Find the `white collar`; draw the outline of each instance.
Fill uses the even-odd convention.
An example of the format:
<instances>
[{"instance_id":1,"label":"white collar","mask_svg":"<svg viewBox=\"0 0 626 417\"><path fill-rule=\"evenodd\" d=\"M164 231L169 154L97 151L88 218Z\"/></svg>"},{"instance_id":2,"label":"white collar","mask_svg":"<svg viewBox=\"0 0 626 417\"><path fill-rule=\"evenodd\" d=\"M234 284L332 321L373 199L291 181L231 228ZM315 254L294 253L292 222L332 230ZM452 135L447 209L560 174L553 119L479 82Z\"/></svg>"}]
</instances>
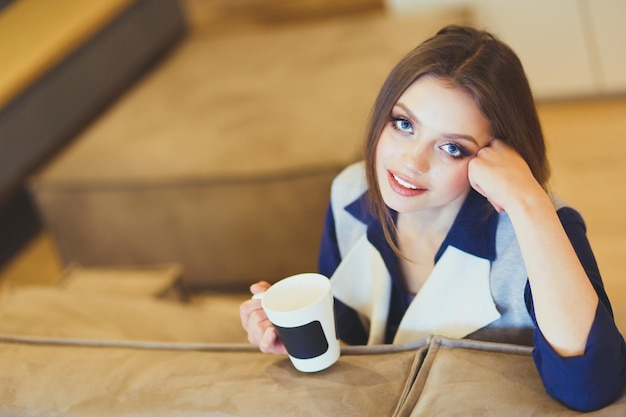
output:
<instances>
[{"instance_id":1,"label":"white collar","mask_svg":"<svg viewBox=\"0 0 626 417\"><path fill-rule=\"evenodd\" d=\"M500 317L492 298L489 281L490 261L464 252L450 245L440 258L432 272L407 310L401 322L393 343L404 343L432 335L439 335L451 338L462 338L485 326ZM363 234L347 254L331 278L333 293L336 298L359 313L365 325L369 325L369 334L368 345L384 343L384 338L388 315L391 290L391 279L380 254Z\"/></svg>"}]
</instances>

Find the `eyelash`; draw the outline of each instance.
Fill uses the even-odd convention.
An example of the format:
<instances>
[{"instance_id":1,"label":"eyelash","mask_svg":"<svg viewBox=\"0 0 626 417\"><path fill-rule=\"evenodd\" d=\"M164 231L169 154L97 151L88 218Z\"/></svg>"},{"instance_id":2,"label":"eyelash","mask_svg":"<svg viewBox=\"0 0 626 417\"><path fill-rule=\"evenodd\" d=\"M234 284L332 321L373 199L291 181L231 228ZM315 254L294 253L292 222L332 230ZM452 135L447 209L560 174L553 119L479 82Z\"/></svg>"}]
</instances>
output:
<instances>
[{"instance_id":1,"label":"eyelash","mask_svg":"<svg viewBox=\"0 0 626 417\"><path fill-rule=\"evenodd\" d=\"M470 156L470 153L462 146L457 143L450 142L442 144L438 147L443 150L452 158L455 159L461 159ZM412 134L413 125L410 121L405 118L392 116L390 121L392 128L401 134L405 135ZM454 155L448 151L447 151L442 148L453 146L458 149L458 154ZM399 124L404 122L407 123L411 126L411 132L404 130L399 127Z\"/></svg>"},{"instance_id":2,"label":"eyelash","mask_svg":"<svg viewBox=\"0 0 626 417\"><path fill-rule=\"evenodd\" d=\"M440 148L440 149L444 147L455 146L458 150L458 154L454 155L448 151L443 151L445 152L451 157L455 159L461 159L470 156L470 154L465 148L458 144L454 143L446 143L438 147Z\"/></svg>"},{"instance_id":3,"label":"eyelash","mask_svg":"<svg viewBox=\"0 0 626 417\"><path fill-rule=\"evenodd\" d=\"M400 117L393 117L392 115L391 120L391 124L392 128L400 133L404 134L408 134L413 133L400 129L399 124L400 123L405 122L409 124L411 128L412 131L413 129L413 124L408 120L404 118Z\"/></svg>"}]
</instances>

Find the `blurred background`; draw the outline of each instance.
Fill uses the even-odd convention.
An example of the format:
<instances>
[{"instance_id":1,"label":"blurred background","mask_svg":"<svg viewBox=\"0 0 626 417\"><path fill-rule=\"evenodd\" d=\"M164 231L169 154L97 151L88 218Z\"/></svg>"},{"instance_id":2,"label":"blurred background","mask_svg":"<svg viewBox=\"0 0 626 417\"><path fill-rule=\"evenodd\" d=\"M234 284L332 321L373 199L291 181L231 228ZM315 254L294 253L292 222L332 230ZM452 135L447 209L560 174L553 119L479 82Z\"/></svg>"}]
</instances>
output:
<instances>
[{"instance_id":1,"label":"blurred background","mask_svg":"<svg viewBox=\"0 0 626 417\"><path fill-rule=\"evenodd\" d=\"M582 211L609 295L618 311L626 312L626 280L623 276L626 247L626 198L621 192L626 179L626 53L625 1L619 0L333 0L179 0L182 24L170 9L149 15L153 23L122 42L146 51L140 42L172 22L168 39L126 78L110 87L103 99L48 146L23 164L3 190L0 208L0 281L14 285L55 284L69 262L105 264L105 255L82 255L76 247L97 246L101 236L89 233L88 221L99 223L100 231L114 228L93 217L81 224L85 211L99 209L86 204L77 209L65 200L52 204L48 194L93 186L114 188L123 173L133 186L160 181L170 185L178 181L210 177L212 181L231 181L255 178L297 178L324 170L328 176L357 158L365 122L375 94L396 59L447 23L466 23L490 30L514 48L523 62L533 86L553 168L552 191ZM6 0L0 2L0 66L7 69L1 81L0 117L7 118L58 70L83 44L92 49L96 38L105 36L108 25L120 25L140 12L141 2L126 1ZM283 268L278 260L267 268L277 276L300 266L314 266L314 253L323 214L316 208L311 231L297 230L285 240L299 236L310 241L299 249L308 252L301 264ZM82 91L104 83L105 77L126 62L126 57L97 61L98 75L93 83L80 85ZM13 133L0 129L0 157L9 165L19 157L10 147ZM182 261L166 255L163 259L112 257L109 263L128 264L152 261ZM21 123L40 125L53 110L45 110L41 115L30 111ZM55 48L54 57L40 60L24 55L25 50L35 53ZM78 29L57 38L44 31L47 26L55 34L59 27ZM210 160L195 159L200 149L219 153ZM270 204L273 193L255 197L254 205ZM209 253L204 240L202 249L185 243L187 252ZM132 224L130 205L119 214ZM252 281L254 277L236 272L238 282ZM263 231L254 237L256 247L263 246ZM227 275L223 270L207 280L213 282ZM106 241L110 248L100 253L114 253L117 244ZM235 236L240 242L251 240L243 232ZM72 108L72 100L52 108ZM254 147L239 140L253 137ZM162 148L148 148L151 139ZM64 22L78 9L73 22ZM319 193L326 193L327 177ZM296 200L307 192L300 188ZM26 137L36 143L36 134ZM19 146L29 147L25 138Z\"/></svg>"}]
</instances>

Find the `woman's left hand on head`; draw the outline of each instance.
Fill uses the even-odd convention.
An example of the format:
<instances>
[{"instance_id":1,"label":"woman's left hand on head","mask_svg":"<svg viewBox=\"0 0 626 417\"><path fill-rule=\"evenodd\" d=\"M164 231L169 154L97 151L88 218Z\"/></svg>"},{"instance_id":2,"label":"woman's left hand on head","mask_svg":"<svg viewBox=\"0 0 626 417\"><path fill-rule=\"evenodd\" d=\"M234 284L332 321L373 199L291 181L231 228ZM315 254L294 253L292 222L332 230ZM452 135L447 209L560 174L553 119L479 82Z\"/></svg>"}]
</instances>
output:
<instances>
[{"instance_id":1,"label":"woman's left hand on head","mask_svg":"<svg viewBox=\"0 0 626 417\"><path fill-rule=\"evenodd\" d=\"M541 189L525 160L511 147L499 139L493 139L488 145L480 149L474 158L470 160L468 167L468 175L471 186L488 200L498 212L502 212L518 198L530 191Z\"/></svg>"}]
</instances>

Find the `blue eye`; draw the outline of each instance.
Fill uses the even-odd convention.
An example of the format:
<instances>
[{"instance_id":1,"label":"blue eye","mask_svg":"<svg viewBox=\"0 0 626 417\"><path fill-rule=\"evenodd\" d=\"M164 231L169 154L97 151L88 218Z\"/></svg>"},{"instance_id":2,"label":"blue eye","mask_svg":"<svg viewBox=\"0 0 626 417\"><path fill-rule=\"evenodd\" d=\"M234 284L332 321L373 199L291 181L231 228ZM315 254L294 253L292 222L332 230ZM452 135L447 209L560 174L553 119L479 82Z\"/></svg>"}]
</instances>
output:
<instances>
[{"instance_id":1,"label":"blue eye","mask_svg":"<svg viewBox=\"0 0 626 417\"><path fill-rule=\"evenodd\" d=\"M454 143L447 143L442 145L441 144L440 148L454 158L461 158L465 157L469 155L467 151L462 147L461 146Z\"/></svg>"},{"instance_id":2,"label":"blue eye","mask_svg":"<svg viewBox=\"0 0 626 417\"><path fill-rule=\"evenodd\" d=\"M413 126L411 122L409 120L401 118L393 118L391 119L393 128L401 132L406 133L413 133Z\"/></svg>"}]
</instances>

